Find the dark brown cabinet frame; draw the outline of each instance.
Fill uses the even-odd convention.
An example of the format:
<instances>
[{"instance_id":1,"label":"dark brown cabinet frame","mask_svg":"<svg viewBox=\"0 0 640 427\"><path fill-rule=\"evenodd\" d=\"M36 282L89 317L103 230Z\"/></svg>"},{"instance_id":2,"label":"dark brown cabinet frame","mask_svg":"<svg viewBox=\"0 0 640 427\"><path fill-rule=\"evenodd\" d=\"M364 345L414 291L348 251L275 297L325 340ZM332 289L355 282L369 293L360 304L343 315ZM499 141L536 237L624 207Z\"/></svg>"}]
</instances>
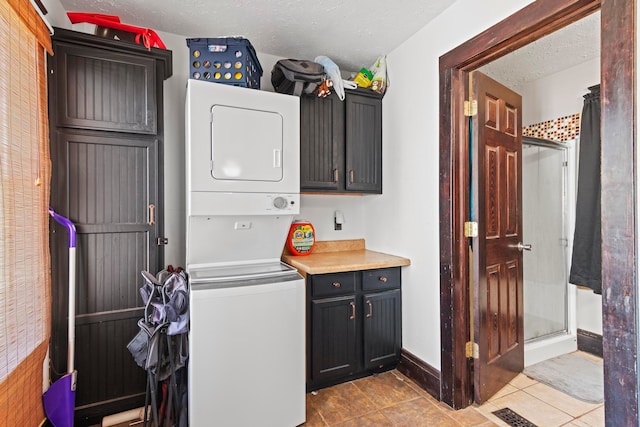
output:
<instances>
[{"instance_id":1,"label":"dark brown cabinet frame","mask_svg":"<svg viewBox=\"0 0 640 427\"><path fill-rule=\"evenodd\" d=\"M118 269L103 268L117 249L101 247L95 250L87 242L88 236L118 234L119 248L144 247L148 250L149 269L161 269L164 263L163 249L154 240L163 233L163 81L172 75L172 51L154 48L148 51L144 46L57 28L53 37L54 55L48 59L49 109L50 131L53 168L51 203L58 213L67 216L81 198L77 194L98 198L90 184L76 178L74 185L82 184L83 191L70 196L69 163L88 177L88 171L101 168L101 177L109 175L103 163L117 164L122 174L118 176L110 175L105 181L128 192L126 201L134 205L144 193L134 193L136 187L145 187L144 183L126 181L133 176L144 175L147 180L146 190L148 198L156 204L155 224L145 214L131 218L132 222L115 223L85 221L76 225L78 233L78 282L76 326L76 367L78 371L78 390L76 394L76 425L90 425L99 423L103 416L144 405L146 372L135 364L125 345L137 332L136 320L143 317L142 301L126 299L134 292L136 299L139 282L125 280ZM68 283L66 233L60 233L54 223L50 227L52 263L52 336L50 350L56 371L60 371L66 359L67 290L59 283ZM95 272L113 287L84 289L82 280ZM96 217L110 209L114 200L105 196L95 203ZM79 155L72 161L72 153L79 153L77 146L90 147L81 153L90 152L96 164L86 164ZM94 381L99 372L95 366L108 367L112 379L106 386L103 381ZM123 238L127 233L140 235L147 231L148 241ZM117 102L111 102L110 95L125 93ZM140 266L145 261L134 257L130 265ZM84 83L94 88L95 92L84 92ZM110 306L127 305L127 309L105 309ZM78 345L84 339L85 351L79 351ZM112 67L101 65L107 62L118 64ZM111 87L104 87L103 82L113 83Z\"/></svg>"},{"instance_id":2,"label":"dark brown cabinet frame","mask_svg":"<svg viewBox=\"0 0 640 427\"><path fill-rule=\"evenodd\" d=\"M327 98L318 98L314 96L304 96L301 100L301 191L311 193L382 194L382 96L368 89L347 90L345 99L341 102L335 93Z\"/></svg>"},{"instance_id":3,"label":"dark brown cabinet frame","mask_svg":"<svg viewBox=\"0 0 640 427\"><path fill-rule=\"evenodd\" d=\"M638 425L638 334L636 302L638 298L636 210L635 70L636 0L538 0L444 55L440 59L440 234L441 340L441 400L455 408L467 407L473 401L472 361L465 357L465 343L469 338L468 252L463 226L468 208L467 129L463 114L463 103L468 72L601 9L602 179L602 206L603 336L605 411L606 426Z\"/></svg>"}]
</instances>

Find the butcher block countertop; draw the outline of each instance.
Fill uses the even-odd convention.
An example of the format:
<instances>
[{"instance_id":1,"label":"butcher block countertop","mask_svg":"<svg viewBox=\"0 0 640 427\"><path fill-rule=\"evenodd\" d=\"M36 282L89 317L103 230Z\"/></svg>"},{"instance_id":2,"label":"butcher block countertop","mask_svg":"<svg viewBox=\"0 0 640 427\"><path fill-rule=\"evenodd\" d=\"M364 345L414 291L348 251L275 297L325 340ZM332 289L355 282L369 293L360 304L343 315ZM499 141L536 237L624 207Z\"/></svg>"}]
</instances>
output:
<instances>
[{"instance_id":1,"label":"butcher block countertop","mask_svg":"<svg viewBox=\"0 0 640 427\"><path fill-rule=\"evenodd\" d=\"M296 268L304 277L308 274L320 274L394 267L410 265L410 259L365 249L365 239L358 239L354 240L316 241L312 254L304 256L295 256L290 254L286 248L282 256L282 261Z\"/></svg>"}]
</instances>

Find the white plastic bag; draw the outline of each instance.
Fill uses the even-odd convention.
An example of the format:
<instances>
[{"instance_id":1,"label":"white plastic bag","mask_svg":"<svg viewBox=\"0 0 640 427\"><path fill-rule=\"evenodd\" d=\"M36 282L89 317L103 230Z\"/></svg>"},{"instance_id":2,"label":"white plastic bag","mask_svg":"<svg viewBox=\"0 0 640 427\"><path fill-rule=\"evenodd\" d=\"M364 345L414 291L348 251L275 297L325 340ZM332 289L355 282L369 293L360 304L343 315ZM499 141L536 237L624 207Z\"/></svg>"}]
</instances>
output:
<instances>
[{"instance_id":1,"label":"white plastic bag","mask_svg":"<svg viewBox=\"0 0 640 427\"><path fill-rule=\"evenodd\" d=\"M331 59L325 56L317 56L314 60L314 62L321 64L324 68L326 74L328 78L332 80L333 84L333 89L335 93L336 93L340 100L344 100L345 96L344 92L344 88L339 68Z\"/></svg>"},{"instance_id":2,"label":"white plastic bag","mask_svg":"<svg viewBox=\"0 0 640 427\"><path fill-rule=\"evenodd\" d=\"M386 56L379 56L370 69L373 74L373 77L370 89L380 94L384 94L388 85L388 82L386 68Z\"/></svg>"}]
</instances>

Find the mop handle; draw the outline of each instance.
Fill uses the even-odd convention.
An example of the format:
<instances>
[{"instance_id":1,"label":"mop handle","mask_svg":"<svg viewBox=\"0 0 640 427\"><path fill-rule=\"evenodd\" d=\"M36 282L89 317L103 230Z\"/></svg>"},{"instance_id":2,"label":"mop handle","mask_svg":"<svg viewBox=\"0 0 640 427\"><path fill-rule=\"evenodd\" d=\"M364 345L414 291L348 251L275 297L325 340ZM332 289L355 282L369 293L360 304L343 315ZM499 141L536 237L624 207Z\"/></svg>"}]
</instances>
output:
<instances>
[{"instance_id":1,"label":"mop handle","mask_svg":"<svg viewBox=\"0 0 640 427\"><path fill-rule=\"evenodd\" d=\"M76 229L73 223L65 217L58 214L50 207L48 212L54 220L67 228L68 232L69 264L69 268L68 275L69 279L68 304L68 347L67 372L71 374L74 370L75 333L75 296L76 288L75 283L76 261L75 250L76 252Z\"/></svg>"},{"instance_id":2,"label":"mop handle","mask_svg":"<svg viewBox=\"0 0 640 427\"><path fill-rule=\"evenodd\" d=\"M49 213L53 218L57 222L66 227L68 231L68 248L76 248L76 229L74 224L70 220L63 216L56 213L53 208L49 207Z\"/></svg>"}]
</instances>

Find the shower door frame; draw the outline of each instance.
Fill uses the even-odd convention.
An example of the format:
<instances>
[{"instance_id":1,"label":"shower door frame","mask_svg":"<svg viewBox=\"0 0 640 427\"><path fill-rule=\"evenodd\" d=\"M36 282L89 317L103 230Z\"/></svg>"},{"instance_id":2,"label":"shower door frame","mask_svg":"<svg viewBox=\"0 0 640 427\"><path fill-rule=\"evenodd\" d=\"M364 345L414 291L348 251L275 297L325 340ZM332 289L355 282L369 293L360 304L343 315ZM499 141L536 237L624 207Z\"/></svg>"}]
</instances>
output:
<instances>
[{"instance_id":1,"label":"shower door frame","mask_svg":"<svg viewBox=\"0 0 640 427\"><path fill-rule=\"evenodd\" d=\"M575 209L569 202L575 194L576 182L572 184L570 178L575 172L576 164L575 160L570 160L575 157L576 143L575 139L564 143L542 140L538 143L538 138L530 138L523 136L523 146L528 145L536 147L559 151L563 152L563 160L566 164L566 169L562 172L563 210L563 231L566 235L567 245L565 249L565 288L566 292L565 309L565 330L552 333L528 340L525 337L525 367L547 359L577 350L577 315L576 300L577 296L576 287L568 283L568 274L571 243L573 239L570 225L575 216ZM525 290L527 285L526 276L527 267L525 258L523 262L523 267L525 274L524 284ZM523 201L526 196L523 189ZM528 324L525 319L525 329ZM533 245L533 252L537 247ZM526 314L526 302L525 304L525 316ZM525 241L529 243L526 236Z\"/></svg>"}]
</instances>

